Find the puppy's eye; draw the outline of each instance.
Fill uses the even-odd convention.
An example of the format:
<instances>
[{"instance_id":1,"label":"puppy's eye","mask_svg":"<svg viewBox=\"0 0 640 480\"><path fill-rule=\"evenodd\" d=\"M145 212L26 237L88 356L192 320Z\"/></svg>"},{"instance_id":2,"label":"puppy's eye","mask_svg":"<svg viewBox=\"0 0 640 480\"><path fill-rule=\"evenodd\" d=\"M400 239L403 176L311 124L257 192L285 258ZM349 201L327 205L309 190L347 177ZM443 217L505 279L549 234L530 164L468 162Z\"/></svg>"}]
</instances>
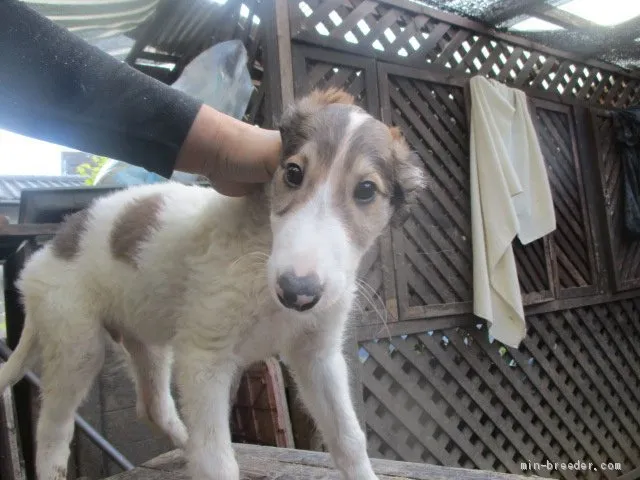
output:
<instances>
[{"instance_id":1,"label":"puppy's eye","mask_svg":"<svg viewBox=\"0 0 640 480\"><path fill-rule=\"evenodd\" d=\"M304 173L299 165L292 163L288 163L285 168L285 180L288 185L292 187L299 187L302 183L304 177Z\"/></svg>"},{"instance_id":2,"label":"puppy's eye","mask_svg":"<svg viewBox=\"0 0 640 480\"><path fill-rule=\"evenodd\" d=\"M369 181L363 181L358 184L354 192L354 197L358 203L368 203L374 199L377 191L377 187L373 182Z\"/></svg>"}]
</instances>

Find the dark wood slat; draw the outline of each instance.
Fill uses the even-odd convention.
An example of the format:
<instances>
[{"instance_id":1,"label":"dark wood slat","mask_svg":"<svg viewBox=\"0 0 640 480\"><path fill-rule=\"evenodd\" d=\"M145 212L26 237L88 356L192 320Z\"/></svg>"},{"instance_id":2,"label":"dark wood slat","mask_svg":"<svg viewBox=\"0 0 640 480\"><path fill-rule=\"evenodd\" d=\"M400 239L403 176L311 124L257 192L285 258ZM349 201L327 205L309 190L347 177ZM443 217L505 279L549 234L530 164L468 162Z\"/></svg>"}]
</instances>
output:
<instances>
[{"instance_id":1,"label":"dark wood slat","mask_svg":"<svg viewBox=\"0 0 640 480\"><path fill-rule=\"evenodd\" d=\"M422 99L416 96L416 90L420 91L417 87L417 83L411 83L407 80L399 77L394 77L395 82L401 89L405 96L411 100L411 105L420 115L422 119L436 138L445 146L449 153L457 159L457 162L448 162L447 167L452 174L462 182L464 174L459 167L459 166L467 156L459 144L453 141L451 137L444 129L439 117L428 111L425 107L427 105L432 108L433 99L426 96Z\"/></svg>"},{"instance_id":2,"label":"dark wood slat","mask_svg":"<svg viewBox=\"0 0 640 480\"><path fill-rule=\"evenodd\" d=\"M584 434L573 435L576 444L568 439L566 434L561 432L559 427L555 426L548 410L544 408L536 415L543 419L543 423L552 435L554 440L559 443L570 458L577 458L575 445L584 450L594 462L606 460L588 440ZM580 420L589 415L581 408L577 408L576 404L567 396L558 396L557 391L549 384L543 383L539 375L528 369L523 369L527 379L535 388L537 392L551 408L553 412L567 412L566 406L571 407L577 415L573 418ZM529 337L525 343L526 347L535 359L535 363L542 368L552 384L561 385L565 380L558 372L538 350L534 345L534 339ZM554 417L562 423L569 432L579 432L583 426L577 423L568 415ZM508 351L516 361L523 365L527 363L527 359L520 351L511 349ZM506 374L507 367L504 362L482 345L485 351L493 356L496 366ZM530 403L530 408L538 407L539 403ZM529 401L530 395L522 396ZM612 474L604 475L608 478L612 478ZM598 430L592 429L592 433ZM532 397L531 401L536 402ZM564 406L561 402L565 402Z\"/></svg>"},{"instance_id":3,"label":"dark wood slat","mask_svg":"<svg viewBox=\"0 0 640 480\"><path fill-rule=\"evenodd\" d=\"M462 387L473 401L473 403L477 403L478 397L477 393L469 388L469 380L461 375L456 375L458 369L451 369L450 374L456 378L458 384L449 384L433 374L432 370L426 368L426 362L416 354L418 341L409 337L406 341L399 339L393 343L403 356L432 384L434 389L445 397L454 398L457 394L458 387ZM520 472L520 466L515 463L512 458L508 457L505 451L495 444L491 432L493 428L483 426L476 417L471 415L468 409L456 402L451 402L451 406L457 414L483 442L493 454L511 473ZM513 430L502 427L498 424L497 426L505 437L513 444L518 445L520 443L513 434ZM532 456L530 449L525 449L520 445L519 453L525 458ZM499 414L496 409L491 409L493 414L495 419ZM419 336L421 342L424 337L431 339L427 334ZM433 354L439 349L435 348L432 350ZM489 402L486 402L487 411Z\"/></svg>"},{"instance_id":4,"label":"dark wood slat","mask_svg":"<svg viewBox=\"0 0 640 480\"><path fill-rule=\"evenodd\" d=\"M616 429L612 429L611 421L604 415L602 415L602 408L599 404L596 396L586 383L570 364L567 358L555 348L536 317L529 318L529 325L536 330L541 338L553 354L559 364L564 366L566 372L568 377L578 388L596 414L598 414L599 419L607 428L612 437L621 448L626 456L633 458L633 454L628 449L625 442L621 438ZM601 444L611 458L616 458L619 454L613 450L613 446L603 437L602 430L598 428L592 418L586 418L588 415L583 416L583 422L589 426L594 436ZM554 322L547 322L556 335L558 340L562 341L562 336L554 327ZM591 375L592 365L582 364L581 367L587 374ZM567 389L557 385L561 391ZM538 358L539 362L543 359Z\"/></svg>"},{"instance_id":5,"label":"dark wood slat","mask_svg":"<svg viewBox=\"0 0 640 480\"><path fill-rule=\"evenodd\" d=\"M444 86L436 84L432 84L432 88L449 113L451 113L461 127L466 132L467 117L465 113L464 102L458 103L457 98L462 96L460 91L456 89L449 89ZM448 96L452 95L453 99Z\"/></svg>"},{"instance_id":6,"label":"dark wood slat","mask_svg":"<svg viewBox=\"0 0 640 480\"><path fill-rule=\"evenodd\" d=\"M343 87L343 86L347 85L348 80L351 76L355 75L356 70L352 68L340 66L331 67L334 67L331 69L333 72L333 68L337 68L339 72L334 72L332 77L330 79L329 84L339 87Z\"/></svg>"},{"instance_id":7,"label":"dark wood slat","mask_svg":"<svg viewBox=\"0 0 640 480\"><path fill-rule=\"evenodd\" d=\"M548 79L549 74L555 66L555 64L558 60L554 57L547 57L545 62L542 67L537 73L535 77L530 86L532 88L537 88L541 86L543 81Z\"/></svg>"},{"instance_id":8,"label":"dark wood slat","mask_svg":"<svg viewBox=\"0 0 640 480\"><path fill-rule=\"evenodd\" d=\"M443 39L444 35L452 28L449 24L443 23L437 23L433 29L429 31L429 35L427 39L421 38L421 47L420 51L425 57L423 58L431 58L431 54L438 45Z\"/></svg>"},{"instance_id":9,"label":"dark wood slat","mask_svg":"<svg viewBox=\"0 0 640 480\"><path fill-rule=\"evenodd\" d=\"M545 289L544 281L547 275L547 274L543 269L545 265L529 258L533 249L521 245L514 251L517 264L522 267L519 270L518 276L520 281L526 281L529 286L525 291L528 293L542 291Z\"/></svg>"},{"instance_id":10,"label":"dark wood slat","mask_svg":"<svg viewBox=\"0 0 640 480\"><path fill-rule=\"evenodd\" d=\"M618 390L613 383L613 373L603 361L601 355L582 333L584 329L580 328L574 312L564 311L560 313L566 322L571 328L590 357L585 359L586 355L580 352L580 345L576 342L566 342L568 350L572 353L575 358L583 358L589 363L596 366L605 375L597 375L595 369L588 369L587 372L591 379L603 396L611 409L610 417L617 417L622 429L626 430L630 439L633 439L635 432L631 429L637 430L640 424L630 425L628 420L621 415L621 408L613 403L613 399L605 390L603 385L607 382L611 383L613 390L622 401L626 403L627 409L638 423L640 416L635 406L631 407L627 397L622 394L624 390ZM640 442L635 442L636 447L640 447ZM629 458L633 458L632 454Z\"/></svg>"},{"instance_id":11,"label":"dark wood slat","mask_svg":"<svg viewBox=\"0 0 640 480\"><path fill-rule=\"evenodd\" d=\"M510 82L515 80L509 74L513 69L517 79L517 61L522 59L524 50L520 47L515 47L508 57L507 61L501 70L500 74L498 75L497 80L503 83L508 81Z\"/></svg>"},{"instance_id":12,"label":"dark wood slat","mask_svg":"<svg viewBox=\"0 0 640 480\"><path fill-rule=\"evenodd\" d=\"M514 81L514 85L517 87L522 87L529 86L530 75L537 63L541 56L541 54L534 51L530 53L529 58L527 59L519 73L518 72L516 78Z\"/></svg>"},{"instance_id":13,"label":"dark wood slat","mask_svg":"<svg viewBox=\"0 0 640 480\"><path fill-rule=\"evenodd\" d=\"M433 439L432 432L428 432L412 417L403 409L396 409L397 401L373 374L373 369L367 361L363 367L363 376L366 387L376 398L390 413L395 418L400 421L407 430L418 439L421 444L442 464L455 464L455 460L450 455L438 442ZM385 435L388 445L394 445L398 448L405 443ZM412 453L400 451L399 454L407 461L414 456ZM378 416L374 413L368 417L373 420ZM374 344L369 344L365 347L369 352L369 346ZM369 425L375 425L374 421L370 421ZM420 461L420 457L415 460ZM377 360L374 354L373 358Z\"/></svg>"},{"instance_id":14,"label":"dark wood slat","mask_svg":"<svg viewBox=\"0 0 640 480\"><path fill-rule=\"evenodd\" d=\"M421 209L414 209L412 212L413 217L428 234L432 239L439 252L442 252L456 268L459 273L468 272L472 259L472 254L470 244L470 236L469 232L465 232L466 239L463 239L458 236L449 234L449 229L443 228L436 223L429 211L424 211Z\"/></svg>"},{"instance_id":15,"label":"dark wood slat","mask_svg":"<svg viewBox=\"0 0 640 480\"><path fill-rule=\"evenodd\" d=\"M493 67L498 61L499 57L503 52L503 46L498 42L492 49L490 54L488 58L482 62L482 66L478 71L478 75L495 77L498 75L494 72Z\"/></svg>"},{"instance_id":16,"label":"dark wood slat","mask_svg":"<svg viewBox=\"0 0 640 480\"><path fill-rule=\"evenodd\" d=\"M502 385L499 378L491 374L487 363L478 361L479 357L477 347L481 348L485 354L492 354L486 348L486 336L481 337L477 331L470 330L473 341L473 350L460 343L455 336L449 338L452 345L460 356L472 367L474 372L486 384L508 412L523 425L530 424L530 419L524 416L521 406L512 400L511 395ZM526 400L531 414L537 416L547 429L551 432L557 431L547 413L537 404L528 402L530 398L522 390L522 385L518 382L510 382L515 391L519 393L521 397ZM555 452L550 447L548 441L543 438L538 429L531 428L527 433L535 442L537 447L545 454L546 458L556 458ZM499 358L494 361L494 365L499 368L503 367L503 360ZM564 447L562 435L556 434L558 443ZM568 444L564 451L572 451ZM504 379L511 380L510 375L505 375Z\"/></svg>"},{"instance_id":17,"label":"dark wood slat","mask_svg":"<svg viewBox=\"0 0 640 480\"><path fill-rule=\"evenodd\" d=\"M640 431L640 411L637 400L634 405L634 401L626 394L620 384L615 385L613 384L616 373L624 385L636 399L640 398L640 389L637 383L633 384L629 378L628 372L624 370L618 360L616 355L605 340L594 324L596 319L596 309L580 309L576 313L580 315L580 321L578 322L573 313L569 314L565 314L565 317L576 334L583 343L589 343L589 351L592 357L599 367L605 374L604 378L612 383L613 388L621 397L627 408L628 413L632 416L636 423L636 429ZM582 324L589 330L591 336L580 335L583 331ZM603 325L608 322L608 319L599 317L597 322ZM612 336L609 330L604 327L613 339L619 339L619 336ZM612 368L603 361L602 356L605 356ZM619 348L616 351L623 354L624 350ZM616 409L617 414L621 413ZM635 444L638 445L638 439Z\"/></svg>"},{"instance_id":18,"label":"dark wood slat","mask_svg":"<svg viewBox=\"0 0 640 480\"><path fill-rule=\"evenodd\" d=\"M444 268L440 259L432 257L421 257L417 249L412 245L408 237L405 240L403 253L421 275L422 279L419 279L411 270L407 273L407 277L411 286L422 298L426 304L433 303L451 303L456 297L456 291L451 284L449 279L446 274L446 268ZM427 285L431 287L435 295L436 302L429 302L429 297L422 297L423 288ZM425 275L427 269L429 274Z\"/></svg>"},{"instance_id":19,"label":"dark wood slat","mask_svg":"<svg viewBox=\"0 0 640 480\"><path fill-rule=\"evenodd\" d=\"M464 41L468 39L471 35L470 31L464 30L458 30L452 37L445 47L433 63L435 65L444 65L448 62L451 62L453 58L453 53L459 49Z\"/></svg>"},{"instance_id":20,"label":"dark wood slat","mask_svg":"<svg viewBox=\"0 0 640 480\"><path fill-rule=\"evenodd\" d=\"M554 79L550 81L548 89L554 91L556 90L558 85L563 81L564 77L569 70L573 62L568 60L566 60L561 62L555 73Z\"/></svg>"},{"instance_id":21,"label":"dark wood slat","mask_svg":"<svg viewBox=\"0 0 640 480\"><path fill-rule=\"evenodd\" d=\"M487 461L481 454L477 447L469 443L467 439L460 437L459 432L456 427L450 419L444 416L437 415L439 409L430 399L425 397L417 386L410 380L405 372L394 362L390 361L389 357L378 344L370 343L368 346L368 351L373 358L395 379L403 384L404 388L410 396L421 408L430 413L433 420L437 422L440 427L473 462L478 468L485 469L491 469L491 465Z\"/></svg>"},{"instance_id":22,"label":"dark wood slat","mask_svg":"<svg viewBox=\"0 0 640 480\"><path fill-rule=\"evenodd\" d=\"M523 368L522 370L527 380L531 385L530 390L526 391L523 386L523 379L518 382L511 384L526 401L527 405L542 422L544 426L551 434L554 440L559 443L562 448L570 458L582 458L578 453L578 447L588 454L590 458L594 460L603 459L593 445L582 435L577 435L575 444L560 430L560 426L556 425L550 416L550 412L537 401L532 394L534 389L551 408L553 412L566 411L566 407L560 403L561 399L555 394L556 390L551 390L550 386L542 382L539 374L528 368ZM525 341L525 345L529 351L551 379L560 382L557 373L553 367L545 368L548 364L543 357L539 363L538 359L542 356L534 354L529 346L535 340L529 336ZM487 348L485 343L480 343L482 350L494 359L494 363L507 378L511 377L508 373L508 367L504 361ZM570 432L580 430L580 425L574 422L570 423L570 416L566 415L559 418L566 429ZM527 356L518 350L509 349L509 352L519 365L527 364ZM566 405L571 406L570 400L562 398ZM474 337L483 342L478 333L474 333Z\"/></svg>"},{"instance_id":23,"label":"dark wood slat","mask_svg":"<svg viewBox=\"0 0 640 480\"><path fill-rule=\"evenodd\" d=\"M597 82L597 74L599 73L597 69L591 69L590 73L585 81L585 86L581 87L576 96L577 100L585 100L590 91Z\"/></svg>"},{"instance_id":24,"label":"dark wood slat","mask_svg":"<svg viewBox=\"0 0 640 480\"><path fill-rule=\"evenodd\" d=\"M303 17L299 28L302 30L313 30L318 23L322 22L328 25L324 25L329 29L334 24L329 20L328 15L334 10L338 9L343 2L343 0L323 0L313 11L313 13L308 17ZM295 38L297 32L293 34Z\"/></svg>"},{"instance_id":25,"label":"dark wood slat","mask_svg":"<svg viewBox=\"0 0 640 480\"><path fill-rule=\"evenodd\" d=\"M562 269L564 269L566 276L561 277L561 282L563 282L563 287L576 286L584 286L590 284L590 280L586 272L582 272L578 269L579 265L568 257L567 253L565 253L565 249L556 242L557 249L556 250L557 259ZM569 283L564 283L569 279L565 277L570 277L573 281ZM570 251L570 248L566 249Z\"/></svg>"},{"instance_id":26,"label":"dark wood slat","mask_svg":"<svg viewBox=\"0 0 640 480\"><path fill-rule=\"evenodd\" d=\"M489 39L484 37L480 37L472 46L470 50L466 54L462 56L462 61L459 65L454 68L454 71L460 73L465 73L468 67L472 72L476 72L478 69L474 64L473 60L479 57L479 61L482 62L481 50L485 47L489 50L491 47Z\"/></svg>"},{"instance_id":27,"label":"dark wood slat","mask_svg":"<svg viewBox=\"0 0 640 480\"><path fill-rule=\"evenodd\" d=\"M356 8L351 11L347 17L342 19L342 23L334 28L330 33L331 37L342 39L347 32L355 30L360 31L357 28L357 23L371 13L375 11L377 4L376 2L369 0L363 0Z\"/></svg>"},{"instance_id":28,"label":"dark wood slat","mask_svg":"<svg viewBox=\"0 0 640 480\"><path fill-rule=\"evenodd\" d=\"M637 317L640 310L640 297L634 297L612 304L611 306L612 316L616 321L621 329L624 330L624 326L621 322L623 317L618 313L624 313L630 321L629 324L629 330L625 331L624 342L631 351L635 353L635 357L640 359L640 343L632 342L631 338L640 338L640 323L634 321ZM640 369L636 373L640 379ZM633 365L634 361L631 361L631 365ZM605 328L608 326L605 323Z\"/></svg>"},{"instance_id":29,"label":"dark wood slat","mask_svg":"<svg viewBox=\"0 0 640 480\"><path fill-rule=\"evenodd\" d=\"M640 359L640 344L631 340L628 335L618 335L613 331L615 323L622 329L621 319L623 312L631 319L637 318L637 312L633 312L629 307L630 302L623 302L613 305L613 311L611 317L613 321L605 315L605 311L604 307L600 306L594 308L594 312L607 334L614 340L619 352L625 361L626 366L628 366L635 377L636 381L636 389L640 383L640 369L632 367L638 364L638 359ZM632 322L637 328L640 327L637 322ZM640 331L636 330L637 336L640 336ZM636 398L640 398L640 394L636 394ZM629 376L624 379L629 381Z\"/></svg>"},{"instance_id":30,"label":"dark wood slat","mask_svg":"<svg viewBox=\"0 0 640 480\"><path fill-rule=\"evenodd\" d=\"M407 50L409 57L417 55L422 55L421 48L415 51L409 43L409 39L414 36L420 44L420 39L424 39L421 35L422 31L429 20L426 16L416 16L407 24L404 30L399 32L393 44L398 47L403 47Z\"/></svg>"},{"instance_id":31,"label":"dark wood slat","mask_svg":"<svg viewBox=\"0 0 640 480\"><path fill-rule=\"evenodd\" d=\"M429 106L434 112L443 127L454 137L458 144L458 147L462 154L461 159L467 157L468 139L467 132L462 130L464 127L464 123L458 123L457 118L455 123L451 121L447 121L452 115L445 108L440 98L432 96L426 84L415 80L411 85L419 91L422 96L427 102ZM437 96L437 92L434 89L433 91Z\"/></svg>"},{"instance_id":32,"label":"dark wood slat","mask_svg":"<svg viewBox=\"0 0 640 480\"><path fill-rule=\"evenodd\" d=\"M402 117L393 112L392 117L393 123L401 128L404 135L412 146L429 166L428 171L431 177L428 188L432 191L439 201L443 203L452 217L458 225L463 225L467 224L469 206L466 204L465 199L457 198L455 195L451 196L443 186L447 185L448 181L448 174L443 169L439 162L433 161L420 139L409 127ZM423 139L433 141L433 138L428 138L429 134L424 128L416 129ZM463 189L461 185L457 188Z\"/></svg>"},{"instance_id":33,"label":"dark wood slat","mask_svg":"<svg viewBox=\"0 0 640 480\"><path fill-rule=\"evenodd\" d=\"M407 255L413 260L418 260L414 265L419 269L420 266L419 257L428 257L429 261L438 271L449 285L449 289L455 293L454 297L447 302L470 299L470 287L465 278L460 275L452 262L448 261L448 257L444 255L432 254L428 254L424 251L431 242L428 241L427 236L422 234L408 222L404 227L405 232L407 232L412 240L423 248L423 252L415 252L420 256L416 259L411 255Z\"/></svg>"},{"instance_id":34,"label":"dark wood slat","mask_svg":"<svg viewBox=\"0 0 640 480\"><path fill-rule=\"evenodd\" d=\"M395 90L390 90L392 102L398 107L402 113L421 136L423 141L427 143L431 149L442 163L443 167L447 168L448 172L447 177L452 176L457 182L457 187L461 188L466 184L465 179L459 171L449 160L452 155L449 151L445 150L433 133L417 114L413 109L414 105L407 105L403 98ZM449 182L446 178L440 179L446 186ZM394 121L398 117L394 114Z\"/></svg>"}]
</instances>

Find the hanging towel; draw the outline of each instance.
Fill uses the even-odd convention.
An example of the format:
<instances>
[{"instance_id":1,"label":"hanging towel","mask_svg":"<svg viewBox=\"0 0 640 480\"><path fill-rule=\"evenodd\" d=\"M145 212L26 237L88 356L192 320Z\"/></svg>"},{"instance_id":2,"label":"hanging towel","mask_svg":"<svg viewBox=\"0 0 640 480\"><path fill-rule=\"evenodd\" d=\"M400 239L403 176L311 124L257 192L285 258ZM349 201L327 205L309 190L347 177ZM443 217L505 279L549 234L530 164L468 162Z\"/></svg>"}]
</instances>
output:
<instances>
[{"instance_id":1,"label":"hanging towel","mask_svg":"<svg viewBox=\"0 0 640 480\"><path fill-rule=\"evenodd\" d=\"M528 109L526 95L521 91L506 86L478 75L470 80L471 102L470 168L473 262L474 314L489 321L489 334L506 345L517 347L526 335L526 327L512 244L516 234L525 245L555 230L556 223L550 187L540 146Z\"/></svg>"},{"instance_id":2,"label":"hanging towel","mask_svg":"<svg viewBox=\"0 0 640 480\"><path fill-rule=\"evenodd\" d=\"M630 240L640 240L640 107L633 107L624 111L614 112L613 118L616 136L622 159L623 191L624 219L625 231Z\"/></svg>"}]
</instances>

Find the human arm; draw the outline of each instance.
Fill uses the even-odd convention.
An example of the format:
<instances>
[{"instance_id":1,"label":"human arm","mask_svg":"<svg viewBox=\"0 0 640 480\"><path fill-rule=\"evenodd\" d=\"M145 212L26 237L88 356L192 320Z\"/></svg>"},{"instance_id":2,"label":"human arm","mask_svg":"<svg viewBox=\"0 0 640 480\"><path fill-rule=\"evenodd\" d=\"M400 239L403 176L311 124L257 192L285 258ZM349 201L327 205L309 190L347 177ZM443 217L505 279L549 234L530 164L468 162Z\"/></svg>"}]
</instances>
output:
<instances>
[{"instance_id":1,"label":"human arm","mask_svg":"<svg viewBox=\"0 0 640 480\"><path fill-rule=\"evenodd\" d=\"M207 175L219 190L228 194L244 194L248 183L267 181L271 167L276 168L280 145L278 133L250 126L225 115L113 58L50 21L16 0L0 1L0 57L3 63L0 69L0 127L20 134L127 162L169 178L174 169Z\"/></svg>"}]
</instances>

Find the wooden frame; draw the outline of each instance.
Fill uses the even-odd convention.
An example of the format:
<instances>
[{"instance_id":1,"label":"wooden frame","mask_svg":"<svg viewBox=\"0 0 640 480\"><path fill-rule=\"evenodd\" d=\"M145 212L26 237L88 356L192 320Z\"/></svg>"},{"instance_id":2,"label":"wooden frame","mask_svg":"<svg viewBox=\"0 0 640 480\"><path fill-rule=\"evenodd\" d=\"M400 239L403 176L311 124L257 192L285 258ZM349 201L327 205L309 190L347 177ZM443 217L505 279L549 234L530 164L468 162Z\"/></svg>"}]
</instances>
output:
<instances>
[{"instance_id":1,"label":"wooden frame","mask_svg":"<svg viewBox=\"0 0 640 480\"><path fill-rule=\"evenodd\" d=\"M405 240L402 231L402 227L391 228L391 242L394 250L393 261L393 268L395 272L396 292L398 299L398 310L399 318L402 322L427 318L440 318L472 312L472 305L470 301L464 301L455 303L408 307L407 281L404 275L408 268L402 255L398 250ZM465 83L463 79L428 69L419 69L386 63L378 62L378 77L381 102L381 120L388 124L392 124L392 110L390 102L389 76L398 76L437 84L448 87L452 86L463 89Z\"/></svg>"},{"instance_id":2,"label":"wooden frame","mask_svg":"<svg viewBox=\"0 0 640 480\"><path fill-rule=\"evenodd\" d=\"M550 245L552 253L551 259L553 283L553 291L556 298L560 299L592 295L598 292L598 283L597 279L598 269L594 248L594 242L595 236L593 224L588 211L588 207L580 158L576 140L576 133L574 113L570 107L539 99L532 99L531 103L535 113L539 110L553 111L566 116L568 121L568 137L570 141L571 171L565 171L563 175L575 175L576 188L577 200L579 204L580 212L571 212L582 216L583 226L583 238L586 245L587 265L591 284L566 288L561 288L559 276L559 261L557 255L559 249L557 232L563 228L563 221L559 223L554 233L546 240ZM560 183L565 183L561 188L568 188L565 180L558 182L558 175L551 171L551 177L552 191ZM553 136L555 141L562 141L561 135L551 126ZM554 199L557 212L559 209L558 202L563 200L563 195L557 194ZM566 268L575 268L568 264Z\"/></svg>"},{"instance_id":3,"label":"wooden frame","mask_svg":"<svg viewBox=\"0 0 640 480\"><path fill-rule=\"evenodd\" d=\"M637 264L640 251L640 241L624 240L624 234L620 209L622 200L620 192L610 191L609 183L613 177L618 177L621 173L620 159L617 155L617 147L613 131L605 132L600 132L598 126L598 119L611 119L611 112L600 110L590 110L589 115L591 134L591 141L590 145L596 153L596 170L600 181L597 184L600 203L597 213L603 226L605 251L611 284L615 291L620 292L629 290L640 289L640 274L634 278L624 278L622 274L625 260L633 264ZM618 162L618 165L609 165L606 158L613 155L617 157L609 161ZM628 256L625 258L619 258L623 254ZM623 253L621 250L624 245L626 249ZM601 135L609 135L608 139ZM605 146L610 150L605 152Z\"/></svg>"}]
</instances>

